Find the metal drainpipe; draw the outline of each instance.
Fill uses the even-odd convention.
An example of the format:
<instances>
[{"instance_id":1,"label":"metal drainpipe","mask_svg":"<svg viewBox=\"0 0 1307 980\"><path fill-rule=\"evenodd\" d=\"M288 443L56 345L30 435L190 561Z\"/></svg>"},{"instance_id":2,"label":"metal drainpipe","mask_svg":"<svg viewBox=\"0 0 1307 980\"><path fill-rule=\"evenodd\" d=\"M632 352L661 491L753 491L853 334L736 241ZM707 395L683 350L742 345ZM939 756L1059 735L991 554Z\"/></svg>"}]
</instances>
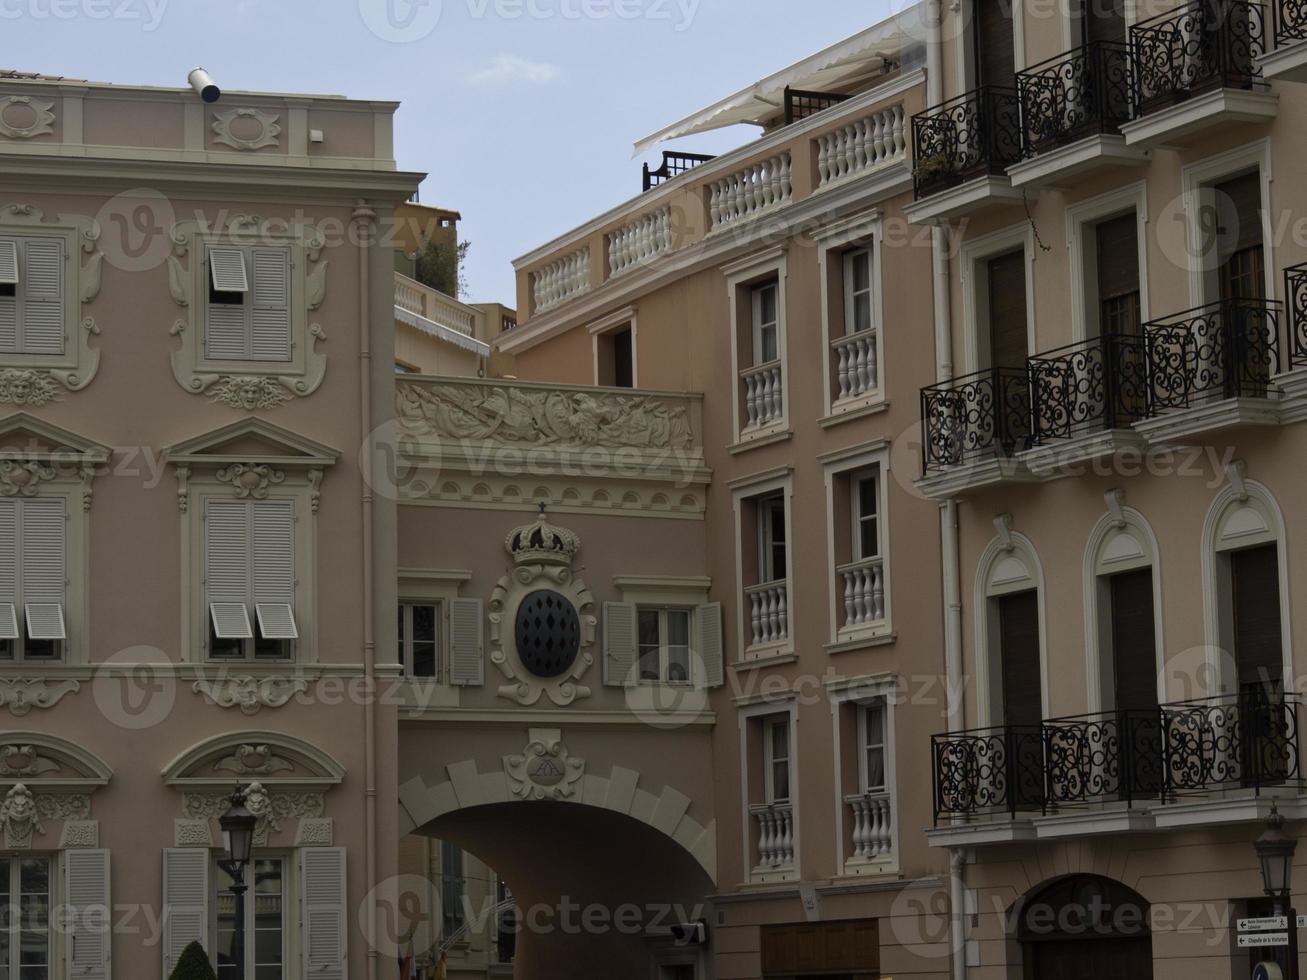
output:
<instances>
[{"instance_id":1,"label":"metal drainpipe","mask_svg":"<svg viewBox=\"0 0 1307 980\"><path fill-rule=\"evenodd\" d=\"M363 484L361 500L363 568L362 616L364 637L365 812L367 903L365 911L367 950L366 973L368 980L376 980L378 972L376 884L377 868L377 754L375 692L375 640L373 622L373 460L370 452L364 461ZM362 432L365 440L372 429L371 392L372 357L370 344L371 312L370 270L372 229L377 214L361 200L352 215L359 237L359 333L360 397Z\"/></svg>"},{"instance_id":2,"label":"metal drainpipe","mask_svg":"<svg viewBox=\"0 0 1307 980\"><path fill-rule=\"evenodd\" d=\"M950 499L940 509L941 533L942 589L945 608L944 617L947 714L949 730L962 729L962 616L957 503ZM932 260L937 372L937 382L949 381L953 376L951 329L950 237L947 226L932 227ZM952 966L952 980L967 980L965 907L964 851L954 848L950 853L950 895ZM943 102L943 10L941 0L927 0L927 101L931 107Z\"/></svg>"}]
</instances>

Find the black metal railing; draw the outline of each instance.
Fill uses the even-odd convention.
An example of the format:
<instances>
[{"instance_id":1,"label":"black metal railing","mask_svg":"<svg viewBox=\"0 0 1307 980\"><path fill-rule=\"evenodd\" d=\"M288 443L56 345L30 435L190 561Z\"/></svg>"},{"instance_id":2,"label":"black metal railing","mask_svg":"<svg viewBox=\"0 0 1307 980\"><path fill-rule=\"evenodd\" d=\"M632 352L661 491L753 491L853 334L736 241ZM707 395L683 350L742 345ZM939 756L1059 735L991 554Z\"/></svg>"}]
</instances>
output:
<instances>
[{"instance_id":1,"label":"black metal railing","mask_svg":"<svg viewBox=\"0 0 1307 980\"><path fill-rule=\"evenodd\" d=\"M1039 725L1001 727L931 736L934 775L934 810L936 822L941 816L1012 815L1019 811L1044 809L1044 776L1042 734Z\"/></svg>"},{"instance_id":2,"label":"black metal railing","mask_svg":"<svg viewBox=\"0 0 1307 980\"><path fill-rule=\"evenodd\" d=\"M1284 279L1289 351L1289 360L1292 367L1307 367L1307 263L1284 269Z\"/></svg>"},{"instance_id":3,"label":"black metal railing","mask_svg":"<svg viewBox=\"0 0 1307 980\"><path fill-rule=\"evenodd\" d=\"M1061 808L1113 804L1165 804L1189 797L1239 790L1259 794L1266 788L1303 788L1298 741L1298 698L1259 691L1165 704L1158 708L1130 709L1044 721L1039 725L997 727L931 736L935 816L1012 818L1018 812L1050 813Z\"/></svg>"},{"instance_id":4,"label":"black metal railing","mask_svg":"<svg viewBox=\"0 0 1307 980\"><path fill-rule=\"evenodd\" d=\"M979 176L1004 174L1007 167L1021 159L1022 151L1020 98L1014 89L981 88L950 100L912 117L914 164L914 195L918 199Z\"/></svg>"},{"instance_id":5,"label":"black metal railing","mask_svg":"<svg viewBox=\"0 0 1307 980\"><path fill-rule=\"evenodd\" d=\"M847 101L851 97L844 94L802 90L786 87L784 91L784 122L786 126L819 113Z\"/></svg>"},{"instance_id":6,"label":"black metal railing","mask_svg":"<svg viewBox=\"0 0 1307 980\"><path fill-rule=\"evenodd\" d=\"M1173 105L1199 94L1218 88L1265 88L1256 59L1265 51L1265 12L1261 4L1240 0L1194 0L1178 8L1135 24L1130 31L1136 111L1143 114Z\"/></svg>"},{"instance_id":7,"label":"black metal railing","mask_svg":"<svg viewBox=\"0 0 1307 980\"><path fill-rule=\"evenodd\" d=\"M1165 799L1229 789L1251 789L1257 792L1264 788L1299 784L1301 775L1298 742L1298 696L1268 696L1261 691L1168 704L1161 709L1164 744Z\"/></svg>"},{"instance_id":8,"label":"black metal railing","mask_svg":"<svg viewBox=\"0 0 1307 980\"><path fill-rule=\"evenodd\" d=\"M1307 0L1273 0L1272 8L1273 16L1274 41L1277 48L1307 40Z\"/></svg>"},{"instance_id":9,"label":"black metal railing","mask_svg":"<svg viewBox=\"0 0 1307 980\"><path fill-rule=\"evenodd\" d=\"M1149 414L1153 416L1216 398L1266 398L1272 377L1279 371L1278 302L1266 300L1238 298L1220 301L1145 324L1144 333L1147 350Z\"/></svg>"},{"instance_id":10,"label":"black metal railing","mask_svg":"<svg viewBox=\"0 0 1307 980\"><path fill-rule=\"evenodd\" d=\"M661 166L652 170L646 162L643 167L643 191L647 192L656 186L715 158L711 155L663 151Z\"/></svg>"},{"instance_id":11,"label":"black metal railing","mask_svg":"<svg viewBox=\"0 0 1307 980\"><path fill-rule=\"evenodd\" d=\"M1015 451L1030 448L1032 441L1030 387L1027 370L1015 368L991 368L921 389L924 447L924 467L926 471L956 464L985 455L1010 455Z\"/></svg>"},{"instance_id":12,"label":"black metal railing","mask_svg":"<svg viewBox=\"0 0 1307 980\"><path fill-rule=\"evenodd\" d=\"M1133 114L1130 48L1125 44L1098 41L1091 43L1034 66L1016 75L1021 102L1023 151L1026 156L1037 155L1089 136L1117 133L1122 123L1129 121Z\"/></svg>"},{"instance_id":13,"label":"black metal railing","mask_svg":"<svg viewBox=\"0 0 1307 980\"><path fill-rule=\"evenodd\" d=\"M1035 442L1068 437L1090 431L1109 430L1128 426L1147 417L1148 373L1144 340L1140 335L1110 333L1032 357L1028 362L1032 395L1032 418Z\"/></svg>"},{"instance_id":14,"label":"black metal railing","mask_svg":"<svg viewBox=\"0 0 1307 980\"><path fill-rule=\"evenodd\" d=\"M1160 798L1164 781L1163 741L1159 710L1155 709L1125 709L1111 712L1045 721L1042 726L1046 777L1046 810L1105 801L1121 801L1130 804L1136 801Z\"/></svg>"}]
</instances>

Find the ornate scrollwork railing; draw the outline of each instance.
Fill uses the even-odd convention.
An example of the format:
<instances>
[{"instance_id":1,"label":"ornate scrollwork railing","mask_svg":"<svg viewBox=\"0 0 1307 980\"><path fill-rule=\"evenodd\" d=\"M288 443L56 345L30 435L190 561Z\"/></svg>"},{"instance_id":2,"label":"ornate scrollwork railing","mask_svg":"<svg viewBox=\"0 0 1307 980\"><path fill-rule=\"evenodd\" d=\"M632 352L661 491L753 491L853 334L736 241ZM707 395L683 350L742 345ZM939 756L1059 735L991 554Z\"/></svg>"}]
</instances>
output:
<instances>
[{"instance_id":1,"label":"ornate scrollwork railing","mask_svg":"<svg viewBox=\"0 0 1307 980\"><path fill-rule=\"evenodd\" d=\"M1163 742L1159 711L1155 709L1124 709L1118 711L1045 721L1042 727L1046 765L1046 800L1048 809L1099 802L1122 801L1127 803L1160 797L1163 785Z\"/></svg>"},{"instance_id":2,"label":"ornate scrollwork railing","mask_svg":"<svg viewBox=\"0 0 1307 980\"><path fill-rule=\"evenodd\" d=\"M1289 343L1289 357L1291 365L1296 368L1307 366L1307 263L1285 269L1285 297Z\"/></svg>"},{"instance_id":3,"label":"ornate scrollwork railing","mask_svg":"<svg viewBox=\"0 0 1307 980\"><path fill-rule=\"evenodd\" d=\"M1132 119L1133 103L1129 46L1122 43L1092 42L1018 73L1017 80L1021 103L1023 146L1025 155L1040 154L1088 136L1118 132L1121 124Z\"/></svg>"},{"instance_id":4,"label":"ornate scrollwork railing","mask_svg":"<svg viewBox=\"0 0 1307 980\"><path fill-rule=\"evenodd\" d=\"M932 736L935 821L942 816L1012 815L1019 811L1043 810L1045 783L1042 733L1039 725L1027 725L982 729Z\"/></svg>"},{"instance_id":5,"label":"ornate scrollwork railing","mask_svg":"<svg viewBox=\"0 0 1307 980\"><path fill-rule=\"evenodd\" d=\"M1130 31L1133 60L1136 109L1141 113L1153 112L1215 88L1265 88L1257 61L1266 48L1265 13L1261 4L1240 0L1193 0L1181 7L1135 24Z\"/></svg>"},{"instance_id":6,"label":"ornate scrollwork railing","mask_svg":"<svg viewBox=\"0 0 1307 980\"><path fill-rule=\"evenodd\" d=\"M1148 380L1145 345L1142 336L1126 334L1107 334L1032 357L1028 362L1032 392L1032 418L1036 442L1068 437L1088 431L1113 429L1127 426L1146 417Z\"/></svg>"},{"instance_id":7,"label":"ornate scrollwork railing","mask_svg":"<svg viewBox=\"0 0 1307 980\"><path fill-rule=\"evenodd\" d=\"M1144 329L1148 363L1149 415L1186 408L1211 398L1266 398L1272 377L1279 371L1278 327L1280 304L1262 299L1229 299L1195 308L1165 319L1149 322Z\"/></svg>"},{"instance_id":8,"label":"ornate scrollwork railing","mask_svg":"<svg viewBox=\"0 0 1307 980\"><path fill-rule=\"evenodd\" d=\"M990 368L921 390L925 471L957 464L972 458L992 454L1009 455L1016 450L1029 448L1032 440L1030 387L1027 370L1012 368Z\"/></svg>"},{"instance_id":9,"label":"ornate scrollwork railing","mask_svg":"<svg viewBox=\"0 0 1307 980\"><path fill-rule=\"evenodd\" d=\"M1022 157L1020 98L1014 90L986 87L961 95L912 117L914 195L917 200L975 177L1001 174Z\"/></svg>"},{"instance_id":10,"label":"ornate scrollwork railing","mask_svg":"<svg viewBox=\"0 0 1307 980\"><path fill-rule=\"evenodd\" d=\"M1307 39L1307 2L1303 0L1276 0L1273 6L1274 36L1276 46L1281 47L1299 42Z\"/></svg>"},{"instance_id":11,"label":"ornate scrollwork railing","mask_svg":"<svg viewBox=\"0 0 1307 980\"><path fill-rule=\"evenodd\" d=\"M1298 740L1298 698L1293 695L1269 697L1259 691L1170 704L1161 708L1164 747L1165 790L1167 798L1231 789L1251 789L1259 793L1263 788L1300 784L1301 774Z\"/></svg>"}]
</instances>

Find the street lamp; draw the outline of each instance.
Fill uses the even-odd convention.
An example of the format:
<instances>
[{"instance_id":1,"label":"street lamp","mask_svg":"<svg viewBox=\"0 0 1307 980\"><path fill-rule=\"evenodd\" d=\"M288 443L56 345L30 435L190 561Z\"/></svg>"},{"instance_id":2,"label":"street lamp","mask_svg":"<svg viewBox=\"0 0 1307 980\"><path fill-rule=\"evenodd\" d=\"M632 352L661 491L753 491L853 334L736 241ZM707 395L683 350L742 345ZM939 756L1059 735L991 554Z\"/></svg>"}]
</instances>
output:
<instances>
[{"instance_id":1,"label":"street lamp","mask_svg":"<svg viewBox=\"0 0 1307 980\"><path fill-rule=\"evenodd\" d=\"M1292 864L1297 841L1283 832L1284 820L1273 801L1266 823L1266 828L1254 844L1259 861L1265 894L1273 900L1273 915L1287 917L1288 943L1284 973L1287 980L1298 980L1297 915L1290 905L1292 882Z\"/></svg>"},{"instance_id":2,"label":"street lamp","mask_svg":"<svg viewBox=\"0 0 1307 980\"><path fill-rule=\"evenodd\" d=\"M238 980L244 980L244 961L245 947L244 924L244 901L247 888L245 881L245 870L251 859L255 827L258 818L245 807L246 792L238 786L230 800L230 808L218 819L223 837L225 859L219 861L218 865L232 880L231 890L235 905L235 915L233 945L233 956Z\"/></svg>"}]
</instances>

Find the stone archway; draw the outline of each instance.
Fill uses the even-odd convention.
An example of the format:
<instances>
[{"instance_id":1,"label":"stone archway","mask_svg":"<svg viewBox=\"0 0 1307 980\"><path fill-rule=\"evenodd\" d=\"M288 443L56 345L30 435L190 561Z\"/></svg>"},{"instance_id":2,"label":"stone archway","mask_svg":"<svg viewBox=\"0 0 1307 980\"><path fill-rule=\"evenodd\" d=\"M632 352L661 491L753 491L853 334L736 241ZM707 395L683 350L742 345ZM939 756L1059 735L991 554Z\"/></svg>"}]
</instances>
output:
<instances>
[{"instance_id":1,"label":"stone archway","mask_svg":"<svg viewBox=\"0 0 1307 980\"><path fill-rule=\"evenodd\" d=\"M1152 951L1148 901L1124 884L1102 876L1079 874L1054 879L1029 892L1014 906L1024 963L1024 980L1080 980L1087 977L1127 977L1131 980L1151 980L1153 974Z\"/></svg>"}]
</instances>

